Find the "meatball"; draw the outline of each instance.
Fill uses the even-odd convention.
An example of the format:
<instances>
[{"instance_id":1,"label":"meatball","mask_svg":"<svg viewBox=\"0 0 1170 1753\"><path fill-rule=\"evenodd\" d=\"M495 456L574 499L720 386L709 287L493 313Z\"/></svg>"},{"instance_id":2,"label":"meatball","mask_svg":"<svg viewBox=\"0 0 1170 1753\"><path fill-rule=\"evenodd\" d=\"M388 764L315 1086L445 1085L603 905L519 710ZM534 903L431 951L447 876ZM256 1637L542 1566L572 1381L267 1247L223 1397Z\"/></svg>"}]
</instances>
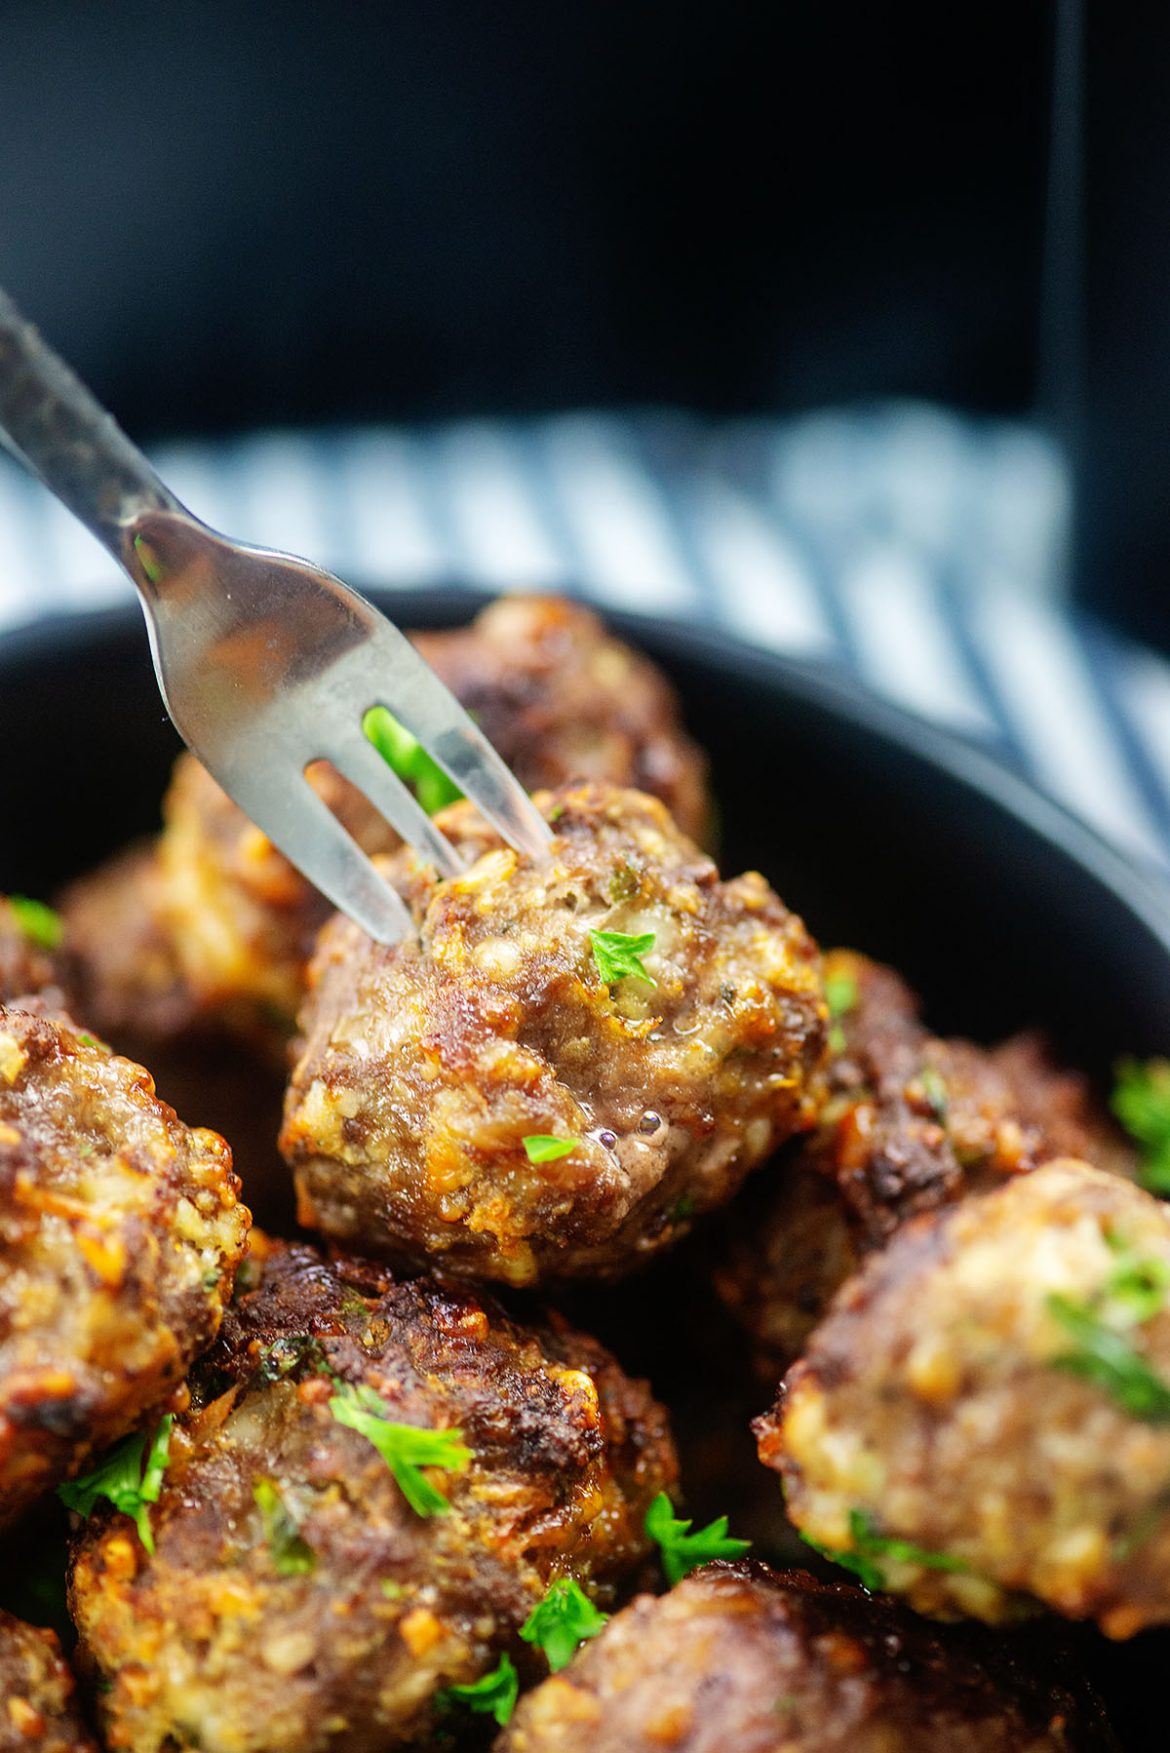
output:
<instances>
[{"instance_id":1,"label":"meatball","mask_svg":"<svg viewBox=\"0 0 1170 1753\"><path fill-rule=\"evenodd\" d=\"M0 1753L97 1753L77 1711L73 1677L62 1656L59 1643L53 1632L39 1629L0 1611Z\"/></svg>"},{"instance_id":2,"label":"meatball","mask_svg":"<svg viewBox=\"0 0 1170 1753\"><path fill-rule=\"evenodd\" d=\"M192 756L182 755L164 803L164 832L149 856L120 861L67 890L61 904L90 980L86 1014L117 1041L128 1023L164 1037L193 1027L232 1031L271 1054L290 1033L302 991L304 967L330 906L236 807ZM493 603L465 630L416 636L415 642L528 788L592 778L634 785L663 798L685 831L703 836L709 817L703 758L683 733L673 691L651 664L611 637L590 611L559 599L525 597ZM396 849L399 839L361 794L322 762L309 777L368 853Z\"/></svg>"},{"instance_id":3,"label":"meatball","mask_svg":"<svg viewBox=\"0 0 1170 1753\"><path fill-rule=\"evenodd\" d=\"M622 1577L645 1556L644 1515L654 1495L674 1483L677 1467L664 1413L600 1346L556 1319L521 1327L491 1302L420 1279L398 1282L384 1268L346 1257L329 1266L309 1247L262 1244L255 1287L238 1295L218 1346L193 1373L192 1408L174 1425L165 1480L152 1517L153 1556L124 1516L99 1511L84 1528L71 1575L71 1603L86 1659L97 1668L102 1721L112 1745L137 1753L197 1745L207 1753L342 1749L357 1753L426 1740L441 1719L440 1690L490 1673L502 1653L526 1661L517 1633L553 1578L570 1575L605 1606ZM439 1445L412 1452L401 1437Z\"/></svg>"},{"instance_id":4,"label":"meatball","mask_svg":"<svg viewBox=\"0 0 1170 1753\"><path fill-rule=\"evenodd\" d=\"M88 1458L172 1402L194 1357L215 1338L245 1241L249 1214L238 1202L229 1148L217 1134L187 1127L156 1097L150 1076L65 1020L0 1006L0 1524L44 1490L82 1469Z\"/></svg>"},{"instance_id":5,"label":"meatball","mask_svg":"<svg viewBox=\"0 0 1170 1753\"><path fill-rule=\"evenodd\" d=\"M1133 1175L1134 1155L1090 1094L1084 1077L1053 1066L1039 1038L1023 1035L992 1049L935 1037L921 1024L917 1000L895 972L848 950L825 955L825 987L838 1012L831 1038L828 1099L815 1132L796 1153L785 1174L775 1176L731 1214L715 1275L717 1290L757 1340L760 1370L773 1379L798 1352L834 1293L867 1254L884 1244L905 1220L1063 1155L1088 1160L1120 1174Z\"/></svg>"},{"instance_id":6,"label":"meatball","mask_svg":"<svg viewBox=\"0 0 1170 1753\"><path fill-rule=\"evenodd\" d=\"M19 998L47 992L64 1003L63 988L67 982L66 964L57 947L54 915L39 908L30 919L29 903L19 898L8 899L0 895L0 1006ZM36 916L44 912L44 925Z\"/></svg>"},{"instance_id":7,"label":"meatball","mask_svg":"<svg viewBox=\"0 0 1170 1753\"><path fill-rule=\"evenodd\" d=\"M1009 1643L979 1629L930 1627L892 1602L872 1599L857 1588L819 1584L804 1571L777 1572L757 1564L717 1564L695 1572L664 1597L641 1596L580 1650L568 1668L526 1695L495 1747L501 1753L662 1753L911 1753L1083 1753L1117 1748L1095 1698L1067 1674L1057 1657L1025 1665Z\"/></svg>"},{"instance_id":8,"label":"meatball","mask_svg":"<svg viewBox=\"0 0 1170 1753\"><path fill-rule=\"evenodd\" d=\"M434 1264L443 1274L527 1284L543 1278L621 1273L686 1232L695 1216L728 1200L752 1167L814 1114L826 1016L815 945L756 872L722 883L713 864L675 828L661 803L638 793L591 785L536 795L556 834L548 858L536 863L503 846L466 803L437 818L445 833L474 860L460 876L445 881L407 849L384 867L412 908L419 935L387 950L340 916L323 932L301 1021L305 1039L286 1100L281 1148L295 1172L303 1222L367 1250Z\"/></svg>"},{"instance_id":9,"label":"meatball","mask_svg":"<svg viewBox=\"0 0 1170 1753\"><path fill-rule=\"evenodd\" d=\"M578 604L554 597L516 596L491 603L466 630L416 636L415 644L530 791L590 780L626 786L660 798L683 833L704 844L712 826L705 757L684 732L675 691L653 664L609 633L595 614Z\"/></svg>"},{"instance_id":10,"label":"meatball","mask_svg":"<svg viewBox=\"0 0 1170 1753\"><path fill-rule=\"evenodd\" d=\"M1063 1160L910 1224L847 1285L789 1377L774 1411L755 1422L761 1458L784 1476L789 1514L806 1537L857 1564L858 1555L881 1582L925 1612L1005 1620L1041 1602L1070 1617L1095 1619L1111 1637L1170 1620L1170 1210L1132 1183L1082 1163Z\"/></svg>"}]
</instances>

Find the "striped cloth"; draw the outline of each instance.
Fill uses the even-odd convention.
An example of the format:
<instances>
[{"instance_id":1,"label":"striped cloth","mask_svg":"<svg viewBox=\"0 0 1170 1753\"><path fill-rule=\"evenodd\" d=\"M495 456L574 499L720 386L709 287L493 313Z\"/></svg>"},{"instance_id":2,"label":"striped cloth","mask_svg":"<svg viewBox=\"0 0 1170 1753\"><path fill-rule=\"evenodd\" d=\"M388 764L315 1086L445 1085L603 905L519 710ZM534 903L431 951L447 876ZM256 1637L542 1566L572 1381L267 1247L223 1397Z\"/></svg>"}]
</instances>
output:
<instances>
[{"instance_id":1,"label":"striped cloth","mask_svg":"<svg viewBox=\"0 0 1170 1753\"><path fill-rule=\"evenodd\" d=\"M990 748L1140 861L1170 864L1170 666L1060 606L1069 491L1059 455L1037 431L1015 423L967 420L927 406L900 404L795 418L717 423L674 412L563 415L529 420L258 434L228 442L161 446L154 454L159 470L196 514L232 535L311 556L356 583L410 586L454 579L488 591L558 587L606 605L718 625L769 649L845 668L869 689ZM43 614L96 607L131 597L131 588L97 544L14 466L0 465L0 630Z\"/></svg>"}]
</instances>

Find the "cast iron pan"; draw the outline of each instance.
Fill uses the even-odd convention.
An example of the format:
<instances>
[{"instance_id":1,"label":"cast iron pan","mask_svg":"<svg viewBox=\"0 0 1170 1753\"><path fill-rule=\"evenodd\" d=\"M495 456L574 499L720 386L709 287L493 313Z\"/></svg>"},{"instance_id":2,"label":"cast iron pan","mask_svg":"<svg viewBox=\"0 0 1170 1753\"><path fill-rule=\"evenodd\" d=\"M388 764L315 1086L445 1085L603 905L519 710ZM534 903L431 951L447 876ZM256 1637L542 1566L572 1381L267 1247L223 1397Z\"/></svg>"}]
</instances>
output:
<instances>
[{"instance_id":1,"label":"cast iron pan","mask_svg":"<svg viewBox=\"0 0 1170 1753\"><path fill-rule=\"evenodd\" d=\"M612 624L659 662L680 688L690 728L710 753L721 819L724 870L758 866L825 944L849 943L895 963L924 995L933 1027L990 1039L1033 1024L1047 1029L1060 1053L1104 1078L1117 1054L1170 1051L1170 886L1128 864L1084 828L987 757L860 693L842 677L754 650L719 632L614 614ZM0 749L4 796L0 816L0 888L43 896L157 823L159 803L178 742L160 705L139 612L129 609L37 623L0 641ZM1085 1659L1099 1677L1128 1748L1160 1747L1169 1636L1160 1632L1115 1649L1085 1633ZM393 594L385 601L401 626L444 626L467 620L483 598L446 588Z\"/></svg>"}]
</instances>

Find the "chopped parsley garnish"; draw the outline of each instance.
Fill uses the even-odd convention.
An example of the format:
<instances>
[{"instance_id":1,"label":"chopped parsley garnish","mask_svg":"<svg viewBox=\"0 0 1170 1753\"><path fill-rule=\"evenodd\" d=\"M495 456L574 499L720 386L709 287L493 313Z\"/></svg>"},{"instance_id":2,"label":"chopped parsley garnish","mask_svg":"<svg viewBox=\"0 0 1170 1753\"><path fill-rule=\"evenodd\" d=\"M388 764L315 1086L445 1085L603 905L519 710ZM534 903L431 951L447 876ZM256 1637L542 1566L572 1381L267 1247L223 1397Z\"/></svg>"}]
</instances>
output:
<instances>
[{"instance_id":1,"label":"chopped parsley garnish","mask_svg":"<svg viewBox=\"0 0 1170 1753\"><path fill-rule=\"evenodd\" d=\"M1116 1068L1116 1082L1111 1104L1114 1112L1125 1128L1142 1147L1140 1181L1146 1189L1157 1194L1170 1195L1170 1059L1160 1058L1141 1062L1131 1059L1121 1061Z\"/></svg>"},{"instance_id":2,"label":"chopped parsley garnish","mask_svg":"<svg viewBox=\"0 0 1170 1753\"><path fill-rule=\"evenodd\" d=\"M279 1381L305 1364L316 1373L329 1375L327 1359L318 1340L309 1334L285 1334L257 1345L260 1359L259 1376L262 1381L271 1382Z\"/></svg>"},{"instance_id":3,"label":"chopped parsley garnish","mask_svg":"<svg viewBox=\"0 0 1170 1753\"><path fill-rule=\"evenodd\" d=\"M395 773L412 786L419 803L427 814L432 815L445 806L461 798L463 794L455 783L422 747L414 736L384 706L374 706L365 713L362 720L363 733Z\"/></svg>"},{"instance_id":4,"label":"chopped parsley garnish","mask_svg":"<svg viewBox=\"0 0 1170 1753\"><path fill-rule=\"evenodd\" d=\"M846 1550L838 1550L826 1546L806 1533L798 1530L800 1539L820 1556L856 1576L861 1586L871 1592L882 1590L885 1586L884 1573L864 1555Z\"/></svg>"},{"instance_id":5,"label":"chopped parsley garnish","mask_svg":"<svg viewBox=\"0 0 1170 1753\"><path fill-rule=\"evenodd\" d=\"M149 583L157 585L161 582L164 572L163 566L156 550L146 537L140 533L133 536L133 547L142 567L143 573Z\"/></svg>"},{"instance_id":6,"label":"chopped parsley garnish","mask_svg":"<svg viewBox=\"0 0 1170 1753\"><path fill-rule=\"evenodd\" d=\"M681 1223L694 1215L696 1208L694 1197L687 1192L678 1197L668 1209L667 1216L670 1223Z\"/></svg>"},{"instance_id":7,"label":"chopped parsley garnish","mask_svg":"<svg viewBox=\"0 0 1170 1753\"><path fill-rule=\"evenodd\" d=\"M599 974L603 982L611 984L630 976L638 977L653 986L656 982L646 969L641 958L654 947L656 932L632 934L615 931L590 931L593 954Z\"/></svg>"},{"instance_id":8,"label":"chopped parsley garnish","mask_svg":"<svg viewBox=\"0 0 1170 1753\"><path fill-rule=\"evenodd\" d=\"M142 1545L153 1555L155 1548L148 1507L158 1501L168 1458L173 1416L168 1414L161 1421L148 1447L146 1433L133 1434L115 1446L91 1472L58 1487L58 1495L65 1506L88 1519L99 1499L106 1498L118 1511L134 1518Z\"/></svg>"},{"instance_id":9,"label":"chopped parsley garnish","mask_svg":"<svg viewBox=\"0 0 1170 1753\"><path fill-rule=\"evenodd\" d=\"M36 946L47 951L56 951L63 941L64 927L61 918L55 911L43 903L20 895L9 895L7 903L23 935Z\"/></svg>"},{"instance_id":10,"label":"chopped parsley garnish","mask_svg":"<svg viewBox=\"0 0 1170 1753\"><path fill-rule=\"evenodd\" d=\"M673 1587L692 1571L713 1560L741 1558L750 1548L750 1541L728 1536L728 1516L718 1517L704 1528L692 1533L692 1519L675 1519L670 1497L661 1491L653 1501L645 1517L645 1530L660 1548L662 1568L669 1584Z\"/></svg>"},{"instance_id":11,"label":"chopped parsley garnish","mask_svg":"<svg viewBox=\"0 0 1170 1753\"><path fill-rule=\"evenodd\" d=\"M566 1667L581 1643L599 1635L610 1617L592 1604L574 1578L562 1577L550 1584L543 1599L531 1612L518 1634L523 1640L544 1650L551 1671L555 1673Z\"/></svg>"},{"instance_id":12,"label":"chopped parsley garnish","mask_svg":"<svg viewBox=\"0 0 1170 1753\"><path fill-rule=\"evenodd\" d=\"M948 1102L947 1087L944 1077L936 1068L928 1066L923 1070L919 1079L924 1096L936 1119L941 1123L946 1119Z\"/></svg>"},{"instance_id":13,"label":"chopped parsley garnish","mask_svg":"<svg viewBox=\"0 0 1170 1753\"><path fill-rule=\"evenodd\" d=\"M1074 1348L1051 1358L1052 1367L1083 1377L1103 1389L1129 1416L1154 1424L1170 1424L1170 1387L1160 1378L1147 1361L1122 1334L1106 1323L1097 1307L1054 1292L1046 1298L1047 1309L1074 1342Z\"/></svg>"},{"instance_id":14,"label":"chopped parsley garnish","mask_svg":"<svg viewBox=\"0 0 1170 1753\"><path fill-rule=\"evenodd\" d=\"M802 1532L800 1538L821 1556L857 1576L861 1586L872 1592L886 1588L886 1575L876 1560L885 1557L896 1562L947 1573L965 1573L970 1568L965 1561L947 1554L931 1551L901 1538L880 1534L869 1511L856 1508L849 1513L851 1548L843 1550L828 1548Z\"/></svg>"},{"instance_id":15,"label":"chopped parsley garnish","mask_svg":"<svg viewBox=\"0 0 1170 1753\"><path fill-rule=\"evenodd\" d=\"M401 1491L417 1514L424 1517L446 1513L449 1507L446 1497L419 1471L423 1467L432 1466L455 1472L467 1471L473 1452L462 1443L462 1431L457 1428L434 1430L393 1422L388 1418L388 1408L377 1393L366 1386L342 1383L328 1404L334 1419L365 1437L386 1461Z\"/></svg>"},{"instance_id":16,"label":"chopped parsley garnish","mask_svg":"<svg viewBox=\"0 0 1170 1753\"><path fill-rule=\"evenodd\" d=\"M857 980L852 973L842 971L828 974L824 982L824 993L830 1017L839 1018L847 1014L857 1006L859 994Z\"/></svg>"},{"instance_id":17,"label":"chopped parsley garnish","mask_svg":"<svg viewBox=\"0 0 1170 1753\"><path fill-rule=\"evenodd\" d=\"M253 1483L253 1498L261 1514L266 1543L278 1575L288 1577L310 1574L317 1564L316 1554L299 1533L299 1525L287 1506L276 1482L270 1478L259 1477Z\"/></svg>"},{"instance_id":18,"label":"chopped parsley garnish","mask_svg":"<svg viewBox=\"0 0 1170 1753\"><path fill-rule=\"evenodd\" d=\"M530 1164L538 1164L557 1160L571 1153L579 1141L547 1135L527 1135L521 1140Z\"/></svg>"},{"instance_id":19,"label":"chopped parsley garnish","mask_svg":"<svg viewBox=\"0 0 1170 1753\"><path fill-rule=\"evenodd\" d=\"M515 1707L519 1689L517 1672L510 1658L504 1653L495 1668L476 1682L450 1685L437 1694L436 1701L441 1708L460 1703L475 1713L492 1716L500 1727L507 1726Z\"/></svg>"}]
</instances>

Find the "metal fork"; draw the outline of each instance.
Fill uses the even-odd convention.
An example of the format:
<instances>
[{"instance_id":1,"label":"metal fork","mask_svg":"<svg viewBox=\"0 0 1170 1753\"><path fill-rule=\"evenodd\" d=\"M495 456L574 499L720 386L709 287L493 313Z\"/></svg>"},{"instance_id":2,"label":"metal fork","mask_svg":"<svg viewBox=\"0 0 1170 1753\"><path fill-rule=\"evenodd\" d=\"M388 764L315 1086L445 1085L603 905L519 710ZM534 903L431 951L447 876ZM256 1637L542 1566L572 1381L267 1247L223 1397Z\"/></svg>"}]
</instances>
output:
<instances>
[{"instance_id":1,"label":"metal fork","mask_svg":"<svg viewBox=\"0 0 1170 1753\"><path fill-rule=\"evenodd\" d=\"M548 846L550 832L518 782L467 714L399 630L358 593L305 560L232 542L203 525L178 501L110 416L0 290L0 431L15 454L107 548L137 587L144 607L155 671L166 708L184 741L241 809L329 900L380 942L394 943L412 928L403 903L308 783L305 768L324 758L357 787L398 832L444 875L460 870L460 856L361 732L366 709L381 704L397 718L513 847L538 858Z\"/></svg>"}]
</instances>

